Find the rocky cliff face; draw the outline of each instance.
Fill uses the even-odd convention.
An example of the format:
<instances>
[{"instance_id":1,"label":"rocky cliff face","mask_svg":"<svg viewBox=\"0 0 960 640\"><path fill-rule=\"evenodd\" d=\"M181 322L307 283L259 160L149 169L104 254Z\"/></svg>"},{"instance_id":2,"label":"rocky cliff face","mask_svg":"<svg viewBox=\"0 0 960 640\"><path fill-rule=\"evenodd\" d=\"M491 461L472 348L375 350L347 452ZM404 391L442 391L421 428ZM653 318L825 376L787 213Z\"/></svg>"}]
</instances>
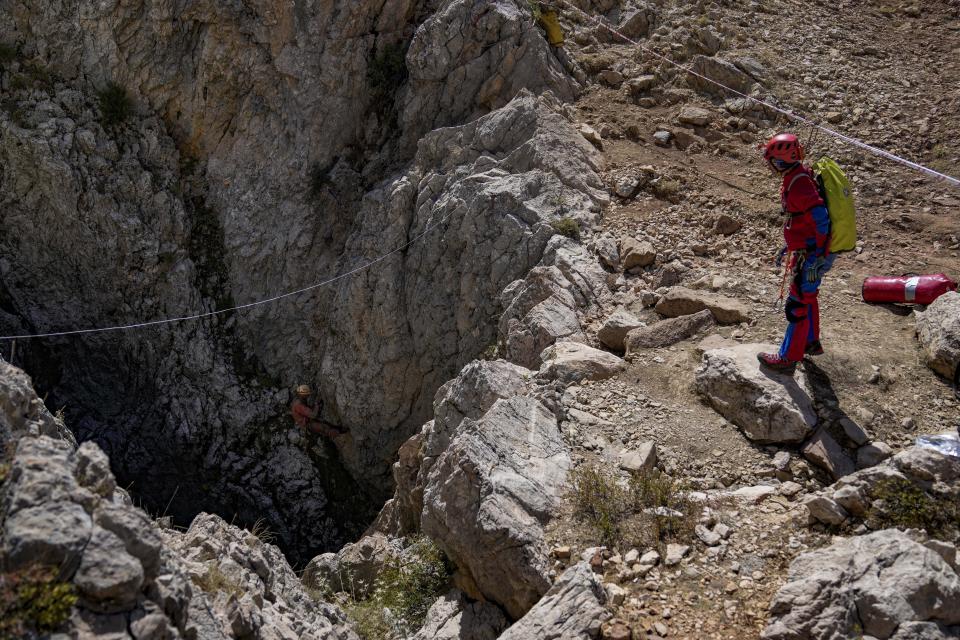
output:
<instances>
[{"instance_id":1,"label":"rocky cliff face","mask_svg":"<svg viewBox=\"0 0 960 640\"><path fill-rule=\"evenodd\" d=\"M63 628L70 629L72 637L153 639L194 638L298 638L309 637L356 640L341 610L310 598L278 548L212 514L200 514L186 532L164 528L132 504L126 491L117 487L107 456L91 441L77 447L70 437L62 437L63 425L45 410L24 373L0 360L0 471L0 589L4 614L0 627L2 637L38 637Z\"/></svg>"},{"instance_id":2,"label":"rocky cliff face","mask_svg":"<svg viewBox=\"0 0 960 640\"><path fill-rule=\"evenodd\" d=\"M496 340L501 291L540 260L557 218L571 216L588 226L604 201L595 153L554 103L529 95L512 100L522 88L568 98L578 90L535 26L526 2L259 2L234 8L206 1L183 6L168 2L102 3L90 7L70 0L41 5L0 2L0 39L19 49L2 74L5 97L0 123L2 261L0 265L0 327L8 334L126 323L227 308L309 285L363 264L426 234L420 241L356 277L270 305L208 320L141 331L20 343L20 356L55 405L65 405L78 436L103 445L122 480L155 511L167 508L184 524L202 507L249 521L264 516L299 560L342 539L365 515L338 509L339 498L386 492L389 464L398 446L427 418L434 389ZM331 447L306 450L288 428L286 390L300 381L319 385L326 419L352 429L339 457ZM96 95L111 81L123 86L134 101L136 115L107 126Z\"/></svg>"}]
</instances>

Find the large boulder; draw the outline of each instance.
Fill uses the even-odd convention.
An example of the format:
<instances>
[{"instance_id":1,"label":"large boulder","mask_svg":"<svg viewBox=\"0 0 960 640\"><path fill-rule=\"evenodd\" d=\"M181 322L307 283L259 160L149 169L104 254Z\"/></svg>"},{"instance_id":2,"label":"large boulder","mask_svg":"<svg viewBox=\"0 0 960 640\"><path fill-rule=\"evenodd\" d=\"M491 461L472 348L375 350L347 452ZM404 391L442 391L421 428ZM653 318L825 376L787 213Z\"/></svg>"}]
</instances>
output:
<instances>
[{"instance_id":1,"label":"large boulder","mask_svg":"<svg viewBox=\"0 0 960 640\"><path fill-rule=\"evenodd\" d=\"M199 595L209 612L205 615L195 607L191 607L191 619L197 614L196 624L207 624L213 637L295 638L327 638L339 640L357 640L344 612L332 605L315 599L304 590L304 585L290 566L280 549L250 532L231 525L218 516L204 513L197 516L186 531L162 530L165 545L176 557L179 570L191 578L194 593ZM197 637L208 637L198 630Z\"/></svg>"},{"instance_id":2,"label":"large boulder","mask_svg":"<svg viewBox=\"0 0 960 640\"><path fill-rule=\"evenodd\" d=\"M555 265L533 268L525 279L516 281L506 288L501 296L505 309L501 317L499 330L501 355L509 361L528 368L534 368L540 365L540 353L559 339L585 339L576 311L577 303L574 295L571 291L572 285Z\"/></svg>"},{"instance_id":3,"label":"large boulder","mask_svg":"<svg viewBox=\"0 0 960 640\"><path fill-rule=\"evenodd\" d=\"M960 292L948 292L937 299L924 311L916 313L917 332L921 345L924 360L933 370L950 380L956 379L960 370Z\"/></svg>"},{"instance_id":4,"label":"large boulder","mask_svg":"<svg viewBox=\"0 0 960 640\"><path fill-rule=\"evenodd\" d=\"M814 434L804 445L801 451L806 458L824 470L835 480L854 472L856 464L827 430L820 428Z\"/></svg>"},{"instance_id":5,"label":"large boulder","mask_svg":"<svg viewBox=\"0 0 960 640\"><path fill-rule=\"evenodd\" d=\"M740 69L733 63L714 57L703 55L696 55L693 60L691 68L697 75L689 74L686 79L690 86L696 90L724 97L728 96L729 92L720 85L734 89L748 95L755 82L754 78Z\"/></svg>"},{"instance_id":6,"label":"large boulder","mask_svg":"<svg viewBox=\"0 0 960 640\"><path fill-rule=\"evenodd\" d=\"M695 386L697 391L719 413L742 429L749 439L761 443L785 443L796 444L804 441L818 422L812 398L812 390L804 373L799 368L794 377L761 369L756 355L764 351L776 351L777 347L766 344L745 344L706 351L703 356L702 366L696 371Z\"/></svg>"},{"instance_id":7,"label":"large boulder","mask_svg":"<svg viewBox=\"0 0 960 640\"><path fill-rule=\"evenodd\" d=\"M887 506L877 500L888 498L891 491L902 495L904 499L913 502L919 494L910 495L903 490L912 485L915 489L926 493L930 502L916 514L934 515L938 508L934 501L939 500L947 504L960 504L960 458L950 456L926 447L913 446L874 466L845 475L832 485L823 490L819 501L808 507L811 516L816 520L830 524L837 524L837 511L828 502L838 505L844 510L859 518L863 518L879 506L881 513Z\"/></svg>"},{"instance_id":8,"label":"large boulder","mask_svg":"<svg viewBox=\"0 0 960 640\"><path fill-rule=\"evenodd\" d=\"M536 606L500 636L500 640L528 640L532 639L567 640L579 640L593 636L610 614L605 608L606 596L604 589L590 567L586 562L580 562L564 572Z\"/></svg>"},{"instance_id":9,"label":"large boulder","mask_svg":"<svg viewBox=\"0 0 960 640\"><path fill-rule=\"evenodd\" d=\"M409 91L399 120L413 143L426 131L469 120L507 104L522 88L539 93L550 91L566 102L574 98L579 90L577 82L566 73L531 17L529 6L520 0L495 0L478 4L470 0L456 0L446 4L417 30L405 58L410 72Z\"/></svg>"},{"instance_id":10,"label":"large boulder","mask_svg":"<svg viewBox=\"0 0 960 640\"><path fill-rule=\"evenodd\" d=\"M302 577L304 584L325 592L346 592L358 598L366 597L373 589L376 581L387 562L393 558L401 556L403 550L399 542L379 533L375 533L364 537L355 543L346 545L336 553L326 553L312 559L305 568Z\"/></svg>"},{"instance_id":11,"label":"large boulder","mask_svg":"<svg viewBox=\"0 0 960 640\"><path fill-rule=\"evenodd\" d=\"M424 507L424 492L432 467L457 435L465 419L478 420L499 400L525 395L530 391L534 372L503 360L491 361L475 361L465 366L458 376L444 384L436 393L434 403L434 419L426 423L421 430L401 447L399 458L393 469L396 488L394 496L385 506L371 529L396 536L403 536L420 532L421 518Z\"/></svg>"},{"instance_id":12,"label":"large boulder","mask_svg":"<svg viewBox=\"0 0 960 640\"><path fill-rule=\"evenodd\" d=\"M623 237L620 242L620 252L625 270L646 267L653 265L656 259L657 252L652 243L646 240L640 240L630 237Z\"/></svg>"},{"instance_id":13,"label":"large boulder","mask_svg":"<svg viewBox=\"0 0 960 640\"><path fill-rule=\"evenodd\" d=\"M508 625L508 621L500 609L491 603L478 601L470 602L461 591L452 591L440 598L431 606L420 629L410 640L496 640Z\"/></svg>"},{"instance_id":14,"label":"large boulder","mask_svg":"<svg viewBox=\"0 0 960 640\"><path fill-rule=\"evenodd\" d=\"M884 530L863 536L842 540L825 549L815 550L799 556L791 565L787 581L774 597L770 609L770 622L762 635L763 640L840 640L868 635L879 640L917 638L960 638L960 576L938 553L896 530ZM911 635L906 630L924 628L924 635Z\"/></svg>"},{"instance_id":15,"label":"large boulder","mask_svg":"<svg viewBox=\"0 0 960 640\"><path fill-rule=\"evenodd\" d=\"M562 496L567 489L567 476L571 461L554 415L535 399L524 396L498 400L480 419L464 418L446 450L432 464L423 494L422 530L439 544L460 570L470 577L483 596L499 604L515 619L526 613L550 587L550 564L543 528L559 508Z\"/></svg>"},{"instance_id":16,"label":"large boulder","mask_svg":"<svg viewBox=\"0 0 960 640\"><path fill-rule=\"evenodd\" d=\"M699 312L674 318L669 318L648 326L634 329L629 332L624 341L627 356L643 349L666 347L691 337L703 329L711 326L715 323L711 310L705 309Z\"/></svg>"},{"instance_id":17,"label":"large boulder","mask_svg":"<svg viewBox=\"0 0 960 640\"><path fill-rule=\"evenodd\" d=\"M602 380L615 376L626 368L626 363L620 358L610 353L580 343L564 341L547 348L541 355L543 364L537 376L546 379L558 380L568 383L579 382L583 380Z\"/></svg>"},{"instance_id":18,"label":"large boulder","mask_svg":"<svg viewBox=\"0 0 960 640\"><path fill-rule=\"evenodd\" d=\"M642 322L634 315L625 309L618 309L606 319L597 334L597 338L601 343L610 348L619 351L623 351L625 346L625 339L629 332L642 326Z\"/></svg>"},{"instance_id":19,"label":"large boulder","mask_svg":"<svg viewBox=\"0 0 960 640\"><path fill-rule=\"evenodd\" d=\"M705 309L709 309L718 323L725 324L734 324L749 321L749 310L746 305L738 300L710 292L689 289L681 286L671 288L656 304L655 310L662 315L670 318L698 313Z\"/></svg>"}]
</instances>

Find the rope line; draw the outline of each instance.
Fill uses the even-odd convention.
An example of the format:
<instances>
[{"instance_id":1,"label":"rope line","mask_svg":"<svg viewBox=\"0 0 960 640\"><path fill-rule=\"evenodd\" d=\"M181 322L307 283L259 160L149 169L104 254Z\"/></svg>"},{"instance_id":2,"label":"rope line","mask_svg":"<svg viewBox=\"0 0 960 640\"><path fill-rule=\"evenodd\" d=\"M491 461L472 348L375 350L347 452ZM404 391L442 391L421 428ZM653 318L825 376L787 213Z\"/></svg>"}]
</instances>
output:
<instances>
[{"instance_id":1,"label":"rope line","mask_svg":"<svg viewBox=\"0 0 960 640\"><path fill-rule=\"evenodd\" d=\"M792 120L804 124L866 151L960 187L960 179L940 172L913 161L907 159L848 135L821 125L810 119L760 99L738 91L700 73L687 66L681 65L670 58L653 50L625 35L596 16L591 16L566 0L558 0L588 20L593 22L629 43L638 47L643 51L687 73L750 101L764 106Z\"/></svg>"},{"instance_id":2,"label":"rope line","mask_svg":"<svg viewBox=\"0 0 960 640\"><path fill-rule=\"evenodd\" d=\"M693 70L625 35L596 16L591 16L566 0L558 1L582 16L638 48L670 65L740 97L768 108L790 119L807 125L845 142L879 156L960 187L960 179L937 171L835 130L825 127L810 119L739 91ZM427 225L422 232L403 245L358 267L339 275L306 287L253 302L213 311L190 315L129 324L54 332L5 336L0 336L0 341L11 341L19 339L36 339L121 331L165 325L208 318L245 310L268 304L320 288L364 271L411 246L447 219L448 213L435 222Z\"/></svg>"},{"instance_id":3,"label":"rope line","mask_svg":"<svg viewBox=\"0 0 960 640\"><path fill-rule=\"evenodd\" d=\"M8 341L20 339L35 339L121 331L171 324L202 319L244 310L268 304L320 288L359 273L406 249L428 234L431 230L444 222L453 213L450 211L435 222L428 224L423 231L403 245L364 264L349 271L315 284L268 298L224 309L197 314L129 324L73 330L22 335L0 336L0 341Z\"/></svg>"}]
</instances>

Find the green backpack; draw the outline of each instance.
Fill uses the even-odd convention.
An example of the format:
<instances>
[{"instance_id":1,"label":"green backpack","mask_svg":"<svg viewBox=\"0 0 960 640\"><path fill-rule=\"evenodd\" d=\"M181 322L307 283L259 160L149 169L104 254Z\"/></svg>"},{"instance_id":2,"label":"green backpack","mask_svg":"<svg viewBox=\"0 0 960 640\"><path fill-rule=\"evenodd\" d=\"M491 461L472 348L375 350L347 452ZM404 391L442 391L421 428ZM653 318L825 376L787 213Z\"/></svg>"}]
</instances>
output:
<instances>
[{"instance_id":1,"label":"green backpack","mask_svg":"<svg viewBox=\"0 0 960 640\"><path fill-rule=\"evenodd\" d=\"M830 243L830 253L839 253L854 250L857 242L856 216L854 200L850 184L839 165L829 157L824 157L813 164L814 175L821 195L826 204L831 222Z\"/></svg>"}]
</instances>

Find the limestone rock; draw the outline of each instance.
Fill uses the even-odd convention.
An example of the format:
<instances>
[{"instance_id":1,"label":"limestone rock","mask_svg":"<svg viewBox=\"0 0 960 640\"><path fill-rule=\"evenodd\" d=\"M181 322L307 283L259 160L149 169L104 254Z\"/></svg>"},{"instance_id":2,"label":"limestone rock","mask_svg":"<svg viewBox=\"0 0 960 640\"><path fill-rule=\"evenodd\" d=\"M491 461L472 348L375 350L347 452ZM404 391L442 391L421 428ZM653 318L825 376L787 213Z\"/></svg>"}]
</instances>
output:
<instances>
[{"instance_id":1,"label":"limestone rock","mask_svg":"<svg viewBox=\"0 0 960 640\"><path fill-rule=\"evenodd\" d=\"M905 534L896 530L885 530L840 541L827 548L806 553L798 557L791 565L787 583L775 595L770 608L771 620L761 637L765 640L786 640L853 637L860 633L879 639L918 637L913 635L902 635L909 626L920 624L949 626L960 625L960 577L937 553L912 540ZM951 637L944 628L943 635L922 637Z\"/></svg>"},{"instance_id":2,"label":"limestone rock","mask_svg":"<svg viewBox=\"0 0 960 640\"><path fill-rule=\"evenodd\" d=\"M589 142L601 152L603 149L603 140L600 134L592 127L586 124L580 124L578 129L583 138Z\"/></svg>"},{"instance_id":3,"label":"limestone rock","mask_svg":"<svg viewBox=\"0 0 960 640\"><path fill-rule=\"evenodd\" d=\"M569 99L575 87L531 19L527 3L518 1L421 3L320 2L304 7L270 2L226 10L217 1L199 0L184 12L136 0L124 6L98 5L81 15L59 0L2 14L0 41L29 42L23 54L57 77L42 102L28 90L14 92L0 118L0 162L4 167L0 248L8 271L23 275L5 285L0 334L20 333L32 327L96 326L109 316L120 323L177 316L259 300L347 272L419 237L417 243L357 277L298 294L295 306L250 307L243 320L172 325L147 346L131 333L65 342L51 398L85 416L83 433L106 451L122 485L132 485L148 508L185 525L198 509L264 514L294 561L305 563L316 547L338 545L353 522L336 523L326 495L327 480L346 481L345 463L360 482L345 492L368 504L390 489L389 468L399 446L425 422L435 389L496 340L500 293L539 263L550 241L560 198L586 229L609 199L597 173L603 159L578 133L554 97L521 91L525 87ZM293 434L289 422L275 429L293 385L309 380L319 388L326 419L351 429L338 454L318 463ZM136 108L117 135L101 126L94 89L110 79L125 86ZM384 64L407 68L405 86L376 87L371 79ZM12 123L12 112L25 113L29 129ZM394 44L413 41L405 56ZM195 71L211 71L202 83Z\"/></svg>"},{"instance_id":4,"label":"limestone rock","mask_svg":"<svg viewBox=\"0 0 960 640\"><path fill-rule=\"evenodd\" d=\"M629 38L636 39L647 36L652 28L656 23L657 16L655 9L651 6L644 4L639 7L625 11L619 26L618 30ZM617 37L616 41L620 41Z\"/></svg>"},{"instance_id":5,"label":"limestone rock","mask_svg":"<svg viewBox=\"0 0 960 640\"><path fill-rule=\"evenodd\" d=\"M913 446L877 464L846 475L822 492L821 498L839 504L845 510L862 518L873 508L883 503L873 503L880 496L878 490L882 483L892 482L914 486L928 494L948 502L960 500L960 459L924 447ZM820 521L831 522L837 518L828 513L811 509L811 515Z\"/></svg>"},{"instance_id":6,"label":"limestone rock","mask_svg":"<svg viewBox=\"0 0 960 640\"><path fill-rule=\"evenodd\" d=\"M83 558L75 576L74 581L87 607L99 613L114 613L131 609L138 598L139 592L144 580L143 568L137 559L127 553L123 541L114 534L96 526L83 553Z\"/></svg>"},{"instance_id":7,"label":"limestone rock","mask_svg":"<svg viewBox=\"0 0 960 640\"><path fill-rule=\"evenodd\" d=\"M100 448L91 442L84 442L74 454L76 462L75 476L80 486L84 487L103 497L110 497L116 487L115 480L110 470L109 460Z\"/></svg>"},{"instance_id":8,"label":"limestone rock","mask_svg":"<svg viewBox=\"0 0 960 640\"><path fill-rule=\"evenodd\" d=\"M656 85L657 79L655 75L643 75L638 77L631 79L626 82L626 88L632 97L638 97L643 95Z\"/></svg>"},{"instance_id":9,"label":"limestone rock","mask_svg":"<svg viewBox=\"0 0 960 640\"><path fill-rule=\"evenodd\" d=\"M125 551L139 561L147 578L153 578L161 565L162 539L155 525L145 513L127 506L113 503L104 503L95 511L94 520L98 526L116 535L123 544Z\"/></svg>"},{"instance_id":10,"label":"limestone rock","mask_svg":"<svg viewBox=\"0 0 960 640\"><path fill-rule=\"evenodd\" d=\"M715 83L729 87L743 93L749 94L751 88L755 83L754 79L731 63L721 59L698 54L692 61L691 69L701 76L708 78L715 82L709 82L701 77L689 75L687 81L691 87L699 91L724 97L729 93Z\"/></svg>"},{"instance_id":11,"label":"limestone rock","mask_svg":"<svg viewBox=\"0 0 960 640\"><path fill-rule=\"evenodd\" d=\"M91 518L81 505L63 501L20 509L5 517L2 553L11 567L22 567L38 560L56 566L64 565L71 574L76 568L76 564L89 540L92 530Z\"/></svg>"},{"instance_id":12,"label":"limestone rock","mask_svg":"<svg viewBox=\"0 0 960 640\"><path fill-rule=\"evenodd\" d=\"M410 640L494 640L508 627L508 621L500 609L490 603L480 602L469 602L462 592L453 591L438 599L429 609L421 629Z\"/></svg>"},{"instance_id":13,"label":"limestone rock","mask_svg":"<svg viewBox=\"0 0 960 640\"><path fill-rule=\"evenodd\" d=\"M599 341L609 348L620 351L624 350L624 341L628 333L637 328L641 327L642 323L638 318L628 311L623 309L618 309L606 319L597 334Z\"/></svg>"},{"instance_id":14,"label":"limestone rock","mask_svg":"<svg viewBox=\"0 0 960 640\"><path fill-rule=\"evenodd\" d=\"M470 576L484 596L504 607L511 617L518 618L528 611L549 588L549 557L542 528L559 507L561 497L568 488L566 477L571 463L554 415L533 398L514 397L498 401L479 419L465 419L445 450L431 466L423 495L422 530L441 546L461 571Z\"/></svg>"},{"instance_id":15,"label":"limestone rock","mask_svg":"<svg viewBox=\"0 0 960 640\"><path fill-rule=\"evenodd\" d=\"M712 228L712 232L718 235L729 236L739 231L742 227L742 223L738 220L727 214L721 214L715 218Z\"/></svg>"},{"instance_id":16,"label":"limestone rock","mask_svg":"<svg viewBox=\"0 0 960 640\"><path fill-rule=\"evenodd\" d=\"M689 553L690 549L688 545L673 543L668 543L664 563L667 566L673 566L679 564L685 556Z\"/></svg>"},{"instance_id":17,"label":"limestone rock","mask_svg":"<svg viewBox=\"0 0 960 640\"><path fill-rule=\"evenodd\" d=\"M369 594L385 564L391 557L399 557L402 552L401 546L380 533L362 537L358 542L346 545L335 554L329 553L317 557L310 561L304 571L302 578L305 585L337 592L344 591L361 598Z\"/></svg>"},{"instance_id":18,"label":"limestone rock","mask_svg":"<svg viewBox=\"0 0 960 640\"><path fill-rule=\"evenodd\" d=\"M605 608L606 596L602 586L587 562L580 562L565 571L550 588L540 601L501 636L499 640L526 640L534 638L547 638L559 640L578 640L591 635L590 630L610 617Z\"/></svg>"},{"instance_id":19,"label":"limestone rock","mask_svg":"<svg viewBox=\"0 0 960 640\"><path fill-rule=\"evenodd\" d=\"M29 377L21 370L0 358L0 447L6 447L24 435L46 435L57 439L75 442L69 430L48 411L43 403L36 395Z\"/></svg>"},{"instance_id":20,"label":"limestone rock","mask_svg":"<svg viewBox=\"0 0 960 640\"><path fill-rule=\"evenodd\" d=\"M133 506L125 492L117 488L106 456L95 444L87 442L77 450L72 438L59 440L28 430L20 430L3 488L3 504L0 513L0 564L14 570L38 563L54 566L80 597L66 625L71 636L126 638L129 631L139 638L198 638L222 640L259 629L269 629L274 638L322 637L334 640L356 640L342 611L309 598L280 550L214 516L201 515L187 533L158 528L147 514ZM30 407L40 403L31 390L23 406ZM9 387L0 390L0 405L9 401ZM238 602L230 595L234 590L247 594ZM214 568L221 573L214 579L207 579Z\"/></svg>"},{"instance_id":21,"label":"limestone rock","mask_svg":"<svg viewBox=\"0 0 960 640\"><path fill-rule=\"evenodd\" d=\"M536 368L540 362L540 353L559 339L569 338L573 339L584 338L576 311L576 301L570 289L572 285L556 266L533 268L525 280L516 282L506 289L503 295L506 309L500 319L500 344L505 358L514 363L530 368Z\"/></svg>"},{"instance_id":22,"label":"limestone rock","mask_svg":"<svg viewBox=\"0 0 960 640\"><path fill-rule=\"evenodd\" d=\"M395 515L379 525L378 531L395 535L406 535L420 530L424 490L434 463L446 450L459 432L464 420L478 420L499 400L527 394L534 374L529 370L500 360L496 361L475 361L466 366L456 378L444 384L437 392L434 402L434 419L426 423L420 432L401 447L401 458L394 467L394 475L397 486L392 502Z\"/></svg>"},{"instance_id":23,"label":"limestone rock","mask_svg":"<svg viewBox=\"0 0 960 640\"><path fill-rule=\"evenodd\" d=\"M305 592L303 585L278 548L212 514L199 514L186 532L163 530L165 547L176 554L180 570L188 574L194 582L193 600L203 602L202 607L190 607L190 620L198 637L234 637L248 635L283 638L306 637L327 638L339 640L358 640L347 621L346 615L335 606L315 600ZM238 589L243 595L239 598L229 593Z\"/></svg>"},{"instance_id":24,"label":"limestone rock","mask_svg":"<svg viewBox=\"0 0 960 640\"><path fill-rule=\"evenodd\" d=\"M631 355L642 349L666 347L691 337L700 331L715 324L711 310L705 309L697 313L666 319L651 325L634 329L629 332L624 340L627 356Z\"/></svg>"},{"instance_id":25,"label":"limestone rock","mask_svg":"<svg viewBox=\"0 0 960 640\"><path fill-rule=\"evenodd\" d=\"M819 521L832 525L840 525L848 518L849 514L837 502L830 498L822 496L813 496L804 501L804 505L808 510L811 517Z\"/></svg>"},{"instance_id":26,"label":"limestone rock","mask_svg":"<svg viewBox=\"0 0 960 640\"><path fill-rule=\"evenodd\" d=\"M410 75L410 88L400 118L402 127L413 142L426 131L469 120L505 105L523 88L538 93L550 91L565 102L575 97L579 89L577 83L566 73L529 15L529 10L524 4L513 0L495 0L479 6L467 0L457 0L447 4L424 22L417 31L407 52L406 60Z\"/></svg>"},{"instance_id":27,"label":"limestone rock","mask_svg":"<svg viewBox=\"0 0 960 640\"><path fill-rule=\"evenodd\" d=\"M656 250L649 241L642 241L629 237L621 238L620 245L620 254L622 258L624 270L628 270L639 267L646 267L651 265L655 262L657 254Z\"/></svg>"},{"instance_id":28,"label":"limestone rock","mask_svg":"<svg viewBox=\"0 0 960 640\"><path fill-rule=\"evenodd\" d=\"M620 358L607 352L596 349L580 343L564 341L547 348L541 355L543 363L538 374L540 378L558 380L569 383L585 380L602 380L615 376L626 368L626 363Z\"/></svg>"},{"instance_id":29,"label":"limestone rock","mask_svg":"<svg viewBox=\"0 0 960 640\"><path fill-rule=\"evenodd\" d=\"M751 486L743 487L732 492L732 496L737 499L756 504L776 494L777 490L775 487L767 485L757 485Z\"/></svg>"},{"instance_id":30,"label":"limestone rock","mask_svg":"<svg viewBox=\"0 0 960 640\"><path fill-rule=\"evenodd\" d=\"M658 460L657 448L655 442L650 441L642 443L634 449L627 450L621 453L618 464L621 469L634 473L653 470L657 466Z\"/></svg>"},{"instance_id":31,"label":"limestone rock","mask_svg":"<svg viewBox=\"0 0 960 640\"><path fill-rule=\"evenodd\" d=\"M608 233L599 233L592 243L593 249L597 254L603 264L610 269L617 269L620 265L620 258L618 242Z\"/></svg>"},{"instance_id":32,"label":"limestone rock","mask_svg":"<svg viewBox=\"0 0 960 640\"><path fill-rule=\"evenodd\" d=\"M893 455L893 451L891 447L885 443L880 441L873 441L861 447L857 451L857 458L856 463L857 469L863 469L875 466Z\"/></svg>"},{"instance_id":33,"label":"limestone rock","mask_svg":"<svg viewBox=\"0 0 960 640\"><path fill-rule=\"evenodd\" d=\"M700 127L708 126L714 115L709 111L700 107L685 105L678 114L677 118L681 123Z\"/></svg>"},{"instance_id":34,"label":"limestone rock","mask_svg":"<svg viewBox=\"0 0 960 640\"><path fill-rule=\"evenodd\" d=\"M851 473L855 470L855 464L830 434L821 427L802 448L803 455L809 460L826 471L835 480Z\"/></svg>"},{"instance_id":35,"label":"limestone rock","mask_svg":"<svg viewBox=\"0 0 960 640\"><path fill-rule=\"evenodd\" d=\"M674 317L693 314L708 308L720 324L733 324L749 321L749 312L746 306L740 301L710 292L699 291L677 286L672 288L660 299L655 308L658 313L667 317Z\"/></svg>"},{"instance_id":36,"label":"limestone rock","mask_svg":"<svg viewBox=\"0 0 960 640\"><path fill-rule=\"evenodd\" d=\"M923 311L916 313L917 334L920 341L925 362L935 371L949 380L954 380L960 370L960 292L948 292L938 298Z\"/></svg>"},{"instance_id":37,"label":"limestone rock","mask_svg":"<svg viewBox=\"0 0 960 640\"><path fill-rule=\"evenodd\" d=\"M702 365L696 373L695 388L719 413L742 429L751 440L763 443L802 443L817 424L817 418L808 381L800 369L793 377L761 370L756 354L763 351L776 351L775 345L746 344L733 347L711 350L704 353Z\"/></svg>"}]
</instances>

